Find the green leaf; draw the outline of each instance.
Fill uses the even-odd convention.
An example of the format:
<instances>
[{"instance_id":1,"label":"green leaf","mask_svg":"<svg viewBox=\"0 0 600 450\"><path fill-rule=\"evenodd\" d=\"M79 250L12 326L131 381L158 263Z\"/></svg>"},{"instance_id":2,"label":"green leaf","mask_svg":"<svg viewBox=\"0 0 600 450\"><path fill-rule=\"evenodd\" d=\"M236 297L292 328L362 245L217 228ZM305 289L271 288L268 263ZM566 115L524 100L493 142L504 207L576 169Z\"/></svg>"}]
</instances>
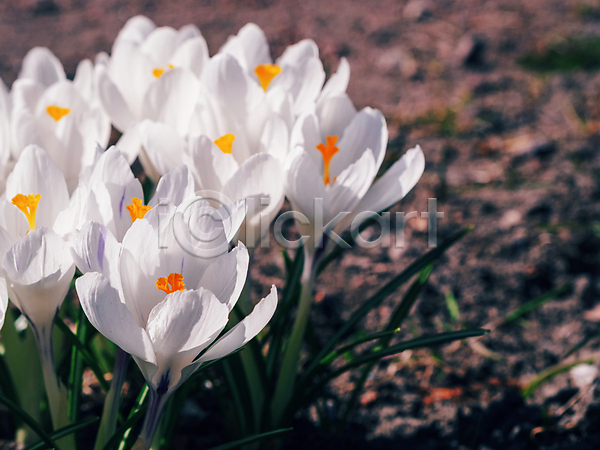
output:
<instances>
[{"instance_id":1,"label":"green leaf","mask_svg":"<svg viewBox=\"0 0 600 450\"><path fill-rule=\"evenodd\" d=\"M315 367L338 343L349 331L373 309L380 305L387 297L395 291L403 284L430 264L435 261L451 246L471 231L474 227L467 227L454 235L447 239L437 247L415 261L411 264L403 271L389 282L374 295L363 304L323 347L321 351L315 358L305 373L311 373ZM307 377L302 377L305 381Z\"/></svg>"},{"instance_id":2,"label":"green leaf","mask_svg":"<svg viewBox=\"0 0 600 450\"><path fill-rule=\"evenodd\" d=\"M0 394L0 403L4 404L11 412L17 416L34 431L47 446L51 448L60 449L56 443L41 427L30 415L6 397Z\"/></svg>"},{"instance_id":3,"label":"green leaf","mask_svg":"<svg viewBox=\"0 0 600 450\"><path fill-rule=\"evenodd\" d=\"M526 398L530 397L537 389L547 382L551 380L557 375L565 373L569 371L574 367L581 364L596 364L597 360L594 358L588 358L588 359L576 361L572 363L560 364L549 368L540 373L537 377L522 388L522 396Z\"/></svg>"},{"instance_id":4,"label":"green leaf","mask_svg":"<svg viewBox=\"0 0 600 450\"><path fill-rule=\"evenodd\" d=\"M582 348L595 338L600 337L600 330L591 333L587 335L580 341L567 353L563 359L568 357L570 356Z\"/></svg>"},{"instance_id":5,"label":"green leaf","mask_svg":"<svg viewBox=\"0 0 600 450\"><path fill-rule=\"evenodd\" d=\"M103 371L101 370L96 361L89 352L85 346L69 328L64 322L63 320L57 317L55 323L59 330L63 332L65 336L81 355L86 363L90 368L98 380L99 384L105 393L110 389L110 384L105 380Z\"/></svg>"},{"instance_id":6,"label":"green leaf","mask_svg":"<svg viewBox=\"0 0 600 450\"><path fill-rule=\"evenodd\" d=\"M484 335L488 333L488 330L476 329L478 330L465 330L441 333L434 335L421 337L407 341L402 342L376 352L371 352L361 356L357 357L351 362L323 376L316 385L307 390L302 400L298 399L296 404L291 404L286 414L288 416L297 408L300 406L300 402L307 402L320 392L327 383L353 368L378 360L387 356L393 355L411 349L436 346L457 340Z\"/></svg>"},{"instance_id":7,"label":"green leaf","mask_svg":"<svg viewBox=\"0 0 600 450\"><path fill-rule=\"evenodd\" d=\"M128 418L118 430L105 447L105 450L109 450L119 444L118 449L123 450L131 447L136 436L132 432L134 426L139 422L146 412L147 406L147 399L149 391L149 386L145 384L129 413Z\"/></svg>"},{"instance_id":8,"label":"green leaf","mask_svg":"<svg viewBox=\"0 0 600 450\"><path fill-rule=\"evenodd\" d=\"M100 418L96 417L80 421L80 422L63 427L55 431L48 436L52 439L57 440L85 428L91 424L99 420ZM25 448L24 450L36 450L50 448L46 442L41 442Z\"/></svg>"},{"instance_id":9,"label":"green leaf","mask_svg":"<svg viewBox=\"0 0 600 450\"><path fill-rule=\"evenodd\" d=\"M294 428L287 428L259 434L255 435L245 438L226 444L221 445L216 447L212 447L212 448L208 450L228 450L236 448L272 437L289 431Z\"/></svg>"},{"instance_id":10,"label":"green leaf","mask_svg":"<svg viewBox=\"0 0 600 450\"><path fill-rule=\"evenodd\" d=\"M509 324L513 322L521 317L525 314L539 307L545 303L566 292L569 288L565 285L560 287L546 293L537 298L530 301L526 303L507 314L500 324L500 326Z\"/></svg>"}]
</instances>

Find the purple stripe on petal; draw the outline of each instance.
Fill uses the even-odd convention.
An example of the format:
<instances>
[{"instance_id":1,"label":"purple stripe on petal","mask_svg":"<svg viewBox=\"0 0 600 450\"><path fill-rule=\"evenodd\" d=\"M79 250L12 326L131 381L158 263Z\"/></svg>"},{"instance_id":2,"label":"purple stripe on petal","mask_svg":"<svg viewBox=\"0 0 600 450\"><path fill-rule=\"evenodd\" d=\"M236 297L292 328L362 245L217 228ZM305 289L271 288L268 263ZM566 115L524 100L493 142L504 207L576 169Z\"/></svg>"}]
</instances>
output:
<instances>
[{"instance_id":1,"label":"purple stripe on petal","mask_svg":"<svg viewBox=\"0 0 600 450\"><path fill-rule=\"evenodd\" d=\"M100 233L100 235L98 243L98 250L97 252L99 265L101 270L105 270L103 268L103 258L105 249L106 235L106 228L102 227Z\"/></svg>"},{"instance_id":2,"label":"purple stripe on petal","mask_svg":"<svg viewBox=\"0 0 600 450\"><path fill-rule=\"evenodd\" d=\"M126 193L126 186L123 191L123 193L122 197L120 201L119 210L119 218L122 218L123 207Z\"/></svg>"}]
</instances>

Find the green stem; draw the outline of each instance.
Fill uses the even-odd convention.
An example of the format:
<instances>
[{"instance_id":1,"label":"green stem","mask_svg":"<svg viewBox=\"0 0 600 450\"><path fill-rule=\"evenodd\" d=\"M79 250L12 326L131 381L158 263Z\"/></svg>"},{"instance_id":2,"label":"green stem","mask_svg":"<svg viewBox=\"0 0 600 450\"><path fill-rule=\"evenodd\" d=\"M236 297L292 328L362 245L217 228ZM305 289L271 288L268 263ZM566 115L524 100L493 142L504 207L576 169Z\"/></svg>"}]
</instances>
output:
<instances>
[{"instance_id":1,"label":"green stem","mask_svg":"<svg viewBox=\"0 0 600 450\"><path fill-rule=\"evenodd\" d=\"M46 324L36 325L30 322L35 336L40 358L50 413L54 430L70 425L67 412L68 400L66 394L66 390L61 388L60 384L55 372L53 350L52 334L53 322ZM58 441L59 446L64 450L75 449L75 440L72 434Z\"/></svg>"},{"instance_id":2,"label":"green stem","mask_svg":"<svg viewBox=\"0 0 600 450\"><path fill-rule=\"evenodd\" d=\"M118 347L117 348L113 373L113 377L111 381L111 386L106 398L103 409L100 425L95 444L94 450L102 450L112 435L115 433L120 402L120 397L126 374L129 361L129 354Z\"/></svg>"},{"instance_id":3,"label":"green stem","mask_svg":"<svg viewBox=\"0 0 600 450\"><path fill-rule=\"evenodd\" d=\"M273 426L277 427L282 421L284 422L287 418L282 416L288 405L293 393L296 375L298 371L301 350L313 300L313 290L315 278L314 266L312 256L305 252L304 270L302 277L302 281L300 301L291 335L285 351L282 363L281 371L277 380L272 408L272 417L274 421Z\"/></svg>"}]
</instances>

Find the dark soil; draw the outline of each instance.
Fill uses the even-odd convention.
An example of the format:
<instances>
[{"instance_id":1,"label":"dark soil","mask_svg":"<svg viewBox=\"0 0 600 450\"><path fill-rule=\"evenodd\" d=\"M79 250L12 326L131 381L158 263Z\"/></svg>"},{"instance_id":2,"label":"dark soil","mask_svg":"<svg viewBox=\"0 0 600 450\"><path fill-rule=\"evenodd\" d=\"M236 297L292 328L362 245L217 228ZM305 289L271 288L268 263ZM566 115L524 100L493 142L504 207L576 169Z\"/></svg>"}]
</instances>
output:
<instances>
[{"instance_id":1,"label":"dark soil","mask_svg":"<svg viewBox=\"0 0 600 450\"><path fill-rule=\"evenodd\" d=\"M585 337L598 331L600 292L600 3L592 0L475 0L269 1L205 1L25 0L0 3L0 75L8 85L16 78L22 58L33 45L49 46L72 75L79 60L108 50L123 22L134 14L146 14L159 24L178 27L191 22L199 26L213 53L246 22L254 21L266 31L275 57L289 44L309 36L318 43L327 72L334 71L341 56L348 57L352 70L349 92L356 105L379 107L387 117L391 137L388 162L395 160L405 149L421 144L428 164L419 184L394 211L427 211L427 199L435 197L445 215L439 226L439 240L473 223L476 229L451 249L438 264L400 337L467 327L491 327L493 332L472 344L458 343L431 350L407 352L381 362L374 370L348 428L333 437L317 424L314 408L309 408L295 426L291 448L446 449L600 449L600 390L595 382L580 391L572 374L564 373L544 384L524 401L520 388L551 366L597 356L600 340L594 340L567 358L569 351ZM427 222L416 218L407 223L404 248L355 249L331 265L320 277L313 319L319 340L331 334L365 299L427 249ZM215 445L228 438L225 432L213 439L206 436L224 428L213 405L190 402L189 411L181 418L176 448L197 448L200 442ZM283 265L278 248L257 252L252 274L257 298L272 283L282 286ZM566 292L508 326L494 327L509 312L546 292L566 285ZM364 326L372 331L384 324L403 293L399 291L369 316ZM337 380L330 388L332 415L351 389L356 373ZM445 301L450 294L456 299L460 315L452 317Z\"/></svg>"}]
</instances>

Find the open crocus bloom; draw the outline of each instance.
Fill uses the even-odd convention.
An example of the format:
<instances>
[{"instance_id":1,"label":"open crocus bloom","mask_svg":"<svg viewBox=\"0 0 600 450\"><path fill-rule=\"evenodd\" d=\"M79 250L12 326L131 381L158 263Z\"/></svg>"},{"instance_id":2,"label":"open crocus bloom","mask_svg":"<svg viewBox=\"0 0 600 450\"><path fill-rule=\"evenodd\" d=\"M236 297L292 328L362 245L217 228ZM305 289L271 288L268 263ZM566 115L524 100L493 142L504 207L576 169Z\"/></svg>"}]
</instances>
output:
<instances>
[{"instance_id":1,"label":"open crocus bloom","mask_svg":"<svg viewBox=\"0 0 600 450\"><path fill-rule=\"evenodd\" d=\"M187 168L183 165L175 168L160 180L154 195L148 205L143 205L143 190L140 182L133 174L127 161L119 150L114 146L100 155L93 168L81 176L79 186L72 195L69 207L62 211L56 222L55 230L64 236L74 230L79 230L87 221L94 221L106 226L120 243L126 232L134 221L144 216L147 211L156 206L160 201L167 202L177 206L186 198L194 194L194 181Z\"/></svg>"},{"instance_id":2,"label":"open crocus bloom","mask_svg":"<svg viewBox=\"0 0 600 450\"><path fill-rule=\"evenodd\" d=\"M217 341L215 340L225 327L230 313L237 301L245 281L248 267L248 252L241 243L231 251L205 257L202 244L194 247L197 257L179 245L175 222L180 212L161 211L157 208L148 212L144 218L135 222L127 232L120 247L110 232L98 224L86 226L73 248L77 264L86 274L77 281L76 288L83 308L91 323L104 335L133 356L152 390L160 396L168 395L204 362L223 357L246 343L260 331L270 319L276 307L277 297L275 288L255 307L253 312ZM216 233L216 242L229 240L222 226L211 220L200 220L197 230L209 234Z\"/></svg>"},{"instance_id":3,"label":"open crocus bloom","mask_svg":"<svg viewBox=\"0 0 600 450\"><path fill-rule=\"evenodd\" d=\"M137 157L140 150L138 123L144 119L163 121L171 125L184 124L187 129L199 88L198 78L209 59L207 45L198 28L192 25L187 25L178 30L168 27L158 27L147 17L137 16L128 20L116 39L105 68L100 69L96 75L100 101L115 127L124 134L117 146L125 152L130 163Z\"/></svg>"},{"instance_id":4,"label":"open crocus bloom","mask_svg":"<svg viewBox=\"0 0 600 450\"><path fill-rule=\"evenodd\" d=\"M325 78L325 74L322 63L319 58L318 46L312 40L306 39L288 47L273 65L268 43L264 33L256 24L250 23L240 29L236 36L231 36L218 53L232 55L244 70L249 77L267 93L278 90L290 96L293 113L295 117L314 104L321 90Z\"/></svg>"},{"instance_id":5,"label":"open crocus bloom","mask_svg":"<svg viewBox=\"0 0 600 450\"><path fill-rule=\"evenodd\" d=\"M12 172L7 179L5 192L0 198L0 225L7 231L13 242L20 237L24 236L30 231L42 227L52 228L60 212L69 205L69 196L66 183L62 173L44 150L35 145L30 145L23 151Z\"/></svg>"},{"instance_id":6,"label":"open crocus bloom","mask_svg":"<svg viewBox=\"0 0 600 450\"><path fill-rule=\"evenodd\" d=\"M89 64L80 64L75 82L67 80L63 69L56 57L47 49L38 47L31 50L24 59L21 73L18 80L13 84L11 91L12 104L11 115L12 154L15 160L24 148L31 144L39 145L45 149L64 175L71 193L75 188L82 169L93 162L96 146L106 147L110 134L110 121L97 103L91 101L92 81Z\"/></svg>"},{"instance_id":7,"label":"open crocus bloom","mask_svg":"<svg viewBox=\"0 0 600 450\"><path fill-rule=\"evenodd\" d=\"M349 77L349 67L343 59L338 71L327 83L314 111L303 115L298 119L292 132L291 144L295 147L286 160L287 178L286 193L294 209L304 214L311 224L296 222L301 233L313 237L313 242L308 246L313 248L322 246L322 235L315 236L313 232L316 217L322 213L323 224L340 231L347 227L359 213L367 211L377 213L393 205L405 196L416 184L424 170L424 157L420 146L411 149L378 180L373 182L385 156L388 134L386 123L381 111L366 107L358 113L345 93Z\"/></svg>"}]
</instances>

